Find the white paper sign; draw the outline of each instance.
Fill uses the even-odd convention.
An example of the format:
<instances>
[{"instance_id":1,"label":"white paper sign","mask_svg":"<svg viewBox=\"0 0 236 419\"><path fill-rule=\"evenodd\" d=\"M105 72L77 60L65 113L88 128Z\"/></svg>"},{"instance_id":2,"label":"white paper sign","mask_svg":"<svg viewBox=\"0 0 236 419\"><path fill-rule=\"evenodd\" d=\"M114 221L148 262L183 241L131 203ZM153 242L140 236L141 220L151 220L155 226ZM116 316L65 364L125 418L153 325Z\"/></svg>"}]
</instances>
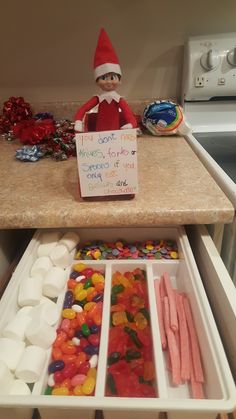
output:
<instances>
[{"instance_id":1,"label":"white paper sign","mask_svg":"<svg viewBox=\"0 0 236 419\"><path fill-rule=\"evenodd\" d=\"M82 197L102 196L113 195L136 194L138 190L137 167L137 141L135 129L82 133L76 134L76 140L77 158L81 192Z\"/></svg>"}]
</instances>

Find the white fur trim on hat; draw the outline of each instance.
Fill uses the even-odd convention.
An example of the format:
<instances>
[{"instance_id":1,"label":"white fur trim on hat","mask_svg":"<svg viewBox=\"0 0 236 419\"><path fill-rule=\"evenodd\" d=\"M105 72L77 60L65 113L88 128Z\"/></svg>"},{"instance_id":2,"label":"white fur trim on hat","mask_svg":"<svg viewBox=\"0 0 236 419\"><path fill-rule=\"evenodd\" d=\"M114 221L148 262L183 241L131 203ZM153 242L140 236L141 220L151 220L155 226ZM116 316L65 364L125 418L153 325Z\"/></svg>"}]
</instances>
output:
<instances>
[{"instance_id":1,"label":"white fur trim on hat","mask_svg":"<svg viewBox=\"0 0 236 419\"><path fill-rule=\"evenodd\" d=\"M121 75L122 75L120 65L118 64L110 63L106 63L99 66L94 69L94 74L95 80L99 77L108 73L115 73Z\"/></svg>"}]
</instances>

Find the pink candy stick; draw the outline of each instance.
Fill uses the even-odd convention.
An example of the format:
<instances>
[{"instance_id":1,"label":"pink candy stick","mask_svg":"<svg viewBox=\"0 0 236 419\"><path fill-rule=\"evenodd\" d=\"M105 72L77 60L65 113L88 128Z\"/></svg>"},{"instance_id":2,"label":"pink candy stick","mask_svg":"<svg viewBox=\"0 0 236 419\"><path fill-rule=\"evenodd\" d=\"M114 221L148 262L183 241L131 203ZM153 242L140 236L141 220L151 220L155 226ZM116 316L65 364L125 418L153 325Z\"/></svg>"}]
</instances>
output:
<instances>
[{"instance_id":1,"label":"pink candy stick","mask_svg":"<svg viewBox=\"0 0 236 419\"><path fill-rule=\"evenodd\" d=\"M178 385L181 384L180 365L180 356L178 347L176 341L175 335L173 331L170 327L169 303L168 298L168 297L164 297L164 324L167 337L168 345L170 356L172 371L172 380L174 385Z\"/></svg>"},{"instance_id":2,"label":"pink candy stick","mask_svg":"<svg viewBox=\"0 0 236 419\"><path fill-rule=\"evenodd\" d=\"M163 274L164 282L167 294L169 300L170 314L170 326L171 328L175 333L178 329L178 325L177 312L176 305L175 294L171 284L170 278L167 272L166 272Z\"/></svg>"},{"instance_id":3,"label":"pink candy stick","mask_svg":"<svg viewBox=\"0 0 236 419\"><path fill-rule=\"evenodd\" d=\"M191 385L192 397L195 399L203 399L205 398L203 390L203 386L202 383L196 381L194 376L193 365L193 360L191 354L190 355L190 359L191 381Z\"/></svg>"},{"instance_id":4,"label":"pink candy stick","mask_svg":"<svg viewBox=\"0 0 236 419\"><path fill-rule=\"evenodd\" d=\"M183 299L183 304L186 317L187 324L190 338L190 344L193 363L193 370L196 383L197 382L203 383L204 381L203 369L202 368L200 352L197 335L196 332L193 319L189 302L186 296Z\"/></svg>"},{"instance_id":5,"label":"pink candy stick","mask_svg":"<svg viewBox=\"0 0 236 419\"><path fill-rule=\"evenodd\" d=\"M158 280L156 279L154 282L155 293L157 310L159 327L160 334L162 347L163 350L166 349L167 345L166 334L165 334L163 317L162 304L161 298L160 295L160 284Z\"/></svg>"},{"instance_id":6,"label":"pink candy stick","mask_svg":"<svg viewBox=\"0 0 236 419\"><path fill-rule=\"evenodd\" d=\"M166 295L167 297L167 293L166 290L163 275L160 279L159 283L160 283L159 287L160 295L161 300L163 300Z\"/></svg>"},{"instance_id":7,"label":"pink candy stick","mask_svg":"<svg viewBox=\"0 0 236 419\"><path fill-rule=\"evenodd\" d=\"M190 378L190 345L188 332L187 325L184 308L183 303L183 297L179 294L176 291L176 301L177 311L179 323L179 327L180 347L181 369L181 377L183 381L189 380Z\"/></svg>"}]
</instances>

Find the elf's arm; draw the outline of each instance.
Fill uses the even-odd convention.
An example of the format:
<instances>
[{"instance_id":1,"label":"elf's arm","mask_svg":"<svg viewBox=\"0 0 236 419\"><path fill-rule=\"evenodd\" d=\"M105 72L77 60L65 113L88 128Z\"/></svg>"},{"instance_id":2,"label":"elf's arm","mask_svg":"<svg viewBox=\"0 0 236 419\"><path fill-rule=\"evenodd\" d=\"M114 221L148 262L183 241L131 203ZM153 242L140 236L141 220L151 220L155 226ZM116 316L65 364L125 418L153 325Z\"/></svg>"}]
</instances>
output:
<instances>
[{"instance_id":1,"label":"elf's arm","mask_svg":"<svg viewBox=\"0 0 236 419\"><path fill-rule=\"evenodd\" d=\"M119 102L119 106L122 112L122 116L124 121L126 122L125 125L122 126L121 129L136 128L137 126L137 122L134 115L133 114L126 101L122 98L121 98Z\"/></svg>"},{"instance_id":2,"label":"elf's arm","mask_svg":"<svg viewBox=\"0 0 236 419\"><path fill-rule=\"evenodd\" d=\"M99 101L97 96L93 96L90 100L80 107L76 113L75 118L75 128L74 126L75 131L79 131L82 132L83 130L83 119L86 113L97 105Z\"/></svg>"}]
</instances>

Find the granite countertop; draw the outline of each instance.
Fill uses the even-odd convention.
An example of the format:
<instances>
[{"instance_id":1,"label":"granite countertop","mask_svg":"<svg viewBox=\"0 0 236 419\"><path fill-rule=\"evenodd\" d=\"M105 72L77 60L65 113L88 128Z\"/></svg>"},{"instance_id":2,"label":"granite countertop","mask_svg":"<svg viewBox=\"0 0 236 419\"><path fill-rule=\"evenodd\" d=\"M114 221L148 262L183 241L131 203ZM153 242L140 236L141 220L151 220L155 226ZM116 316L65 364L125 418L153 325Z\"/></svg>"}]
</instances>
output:
<instances>
[{"instance_id":1,"label":"granite countertop","mask_svg":"<svg viewBox=\"0 0 236 419\"><path fill-rule=\"evenodd\" d=\"M183 137L158 137L142 136L138 140L139 193L131 200L100 201L88 202L80 198L78 191L78 175L76 158L71 158L62 162L56 162L50 158L41 160L36 163L24 163L14 159L15 151L19 147L19 143L15 141L0 140L1 177L0 200L0 229L19 228L88 227L160 226L173 225L230 223L235 212L232 205L196 156Z\"/></svg>"}]
</instances>

